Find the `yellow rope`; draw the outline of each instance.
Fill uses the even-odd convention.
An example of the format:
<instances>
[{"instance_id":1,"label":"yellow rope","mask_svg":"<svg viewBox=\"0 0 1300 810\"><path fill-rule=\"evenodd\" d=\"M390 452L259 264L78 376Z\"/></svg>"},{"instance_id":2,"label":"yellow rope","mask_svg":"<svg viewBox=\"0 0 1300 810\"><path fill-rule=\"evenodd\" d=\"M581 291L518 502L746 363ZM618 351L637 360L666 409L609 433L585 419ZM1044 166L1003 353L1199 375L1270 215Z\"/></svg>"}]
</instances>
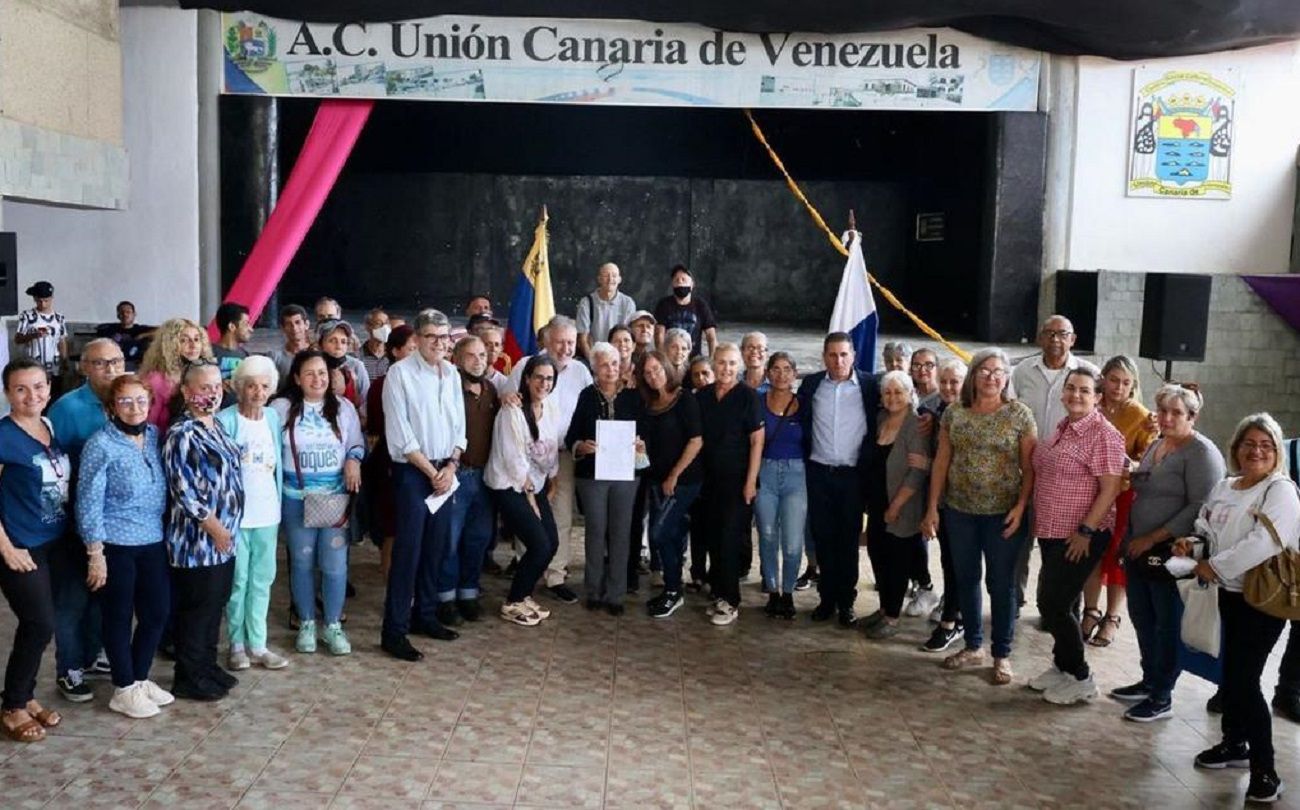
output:
<instances>
[{"instance_id":1,"label":"yellow rope","mask_svg":"<svg viewBox=\"0 0 1300 810\"><path fill-rule=\"evenodd\" d=\"M843 255L848 256L848 250L837 236L828 226L818 211L812 204L786 169L781 159L770 144L750 111L747 109L743 111L755 136L762 145L794 195L804 206L815 223L825 234L835 249ZM910 310L887 288L882 285L868 271L867 276L869 281L889 304L904 314L926 335L940 343L964 361L969 363L971 354L949 341Z\"/></svg>"}]
</instances>

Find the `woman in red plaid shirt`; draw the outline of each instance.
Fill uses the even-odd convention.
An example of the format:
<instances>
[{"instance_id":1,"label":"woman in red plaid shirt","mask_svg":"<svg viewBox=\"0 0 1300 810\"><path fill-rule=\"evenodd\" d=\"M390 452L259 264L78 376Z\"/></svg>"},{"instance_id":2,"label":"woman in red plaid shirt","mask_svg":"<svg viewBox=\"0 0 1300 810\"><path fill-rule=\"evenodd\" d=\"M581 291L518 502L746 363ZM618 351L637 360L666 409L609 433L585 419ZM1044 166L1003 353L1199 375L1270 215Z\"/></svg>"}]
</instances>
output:
<instances>
[{"instance_id":1,"label":"woman in red plaid shirt","mask_svg":"<svg viewBox=\"0 0 1300 810\"><path fill-rule=\"evenodd\" d=\"M1068 372L1062 391L1062 401L1068 414L1049 436L1038 443L1034 452L1034 533L1039 539L1042 557L1040 609L1044 625L1054 637L1053 664L1028 684L1048 702L1063 705L1092 700L1099 694L1085 658L1079 623L1070 610L1108 546L1115 519L1114 505L1127 464L1124 438L1097 407L1100 397L1101 377L1091 369L1081 368Z\"/></svg>"}]
</instances>

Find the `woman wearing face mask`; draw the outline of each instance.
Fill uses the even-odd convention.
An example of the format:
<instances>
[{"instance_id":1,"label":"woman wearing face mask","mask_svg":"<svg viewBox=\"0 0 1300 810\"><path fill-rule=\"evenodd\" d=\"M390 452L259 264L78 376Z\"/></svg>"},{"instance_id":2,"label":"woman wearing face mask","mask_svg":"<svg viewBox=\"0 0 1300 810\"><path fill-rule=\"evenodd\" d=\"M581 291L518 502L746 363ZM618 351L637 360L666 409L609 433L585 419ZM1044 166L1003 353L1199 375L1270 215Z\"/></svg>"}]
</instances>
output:
<instances>
[{"instance_id":1,"label":"woman wearing face mask","mask_svg":"<svg viewBox=\"0 0 1300 810\"><path fill-rule=\"evenodd\" d=\"M654 308L656 346L666 351L665 336L668 329L680 328L689 334L694 352L698 356L711 357L717 344L716 319L713 311L706 301L694 293L694 280L685 265L677 264L670 272L672 294L661 299Z\"/></svg>"},{"instance_id":2,"label":"woman wearing face mask","mask_svg":"<svg viewBox=\"0 0 1300 810\"><path fill-rule=\"evenodd\" d=\"M293 602L300 620L296 649L303 654L317 651L316 576L319 570L324 612L321 636L332 655L349 655L352 649L341 623L347 583L348 551L346 511L338 526L308 527L305 500L310 495L324 496L358 492L360 488L364 441L357 413L351 402L336 395L330 383L330 373L324 353L310 349L295 356L285 396L271 403L284 425L283 490L282 520L293 565L290 573Z\"/></svg>"},{"instance_id":3,"label":"woman wearing face mask","mask_svg":"<svg viewBox=\"0 0 1300 810\"><path fill-rule=\"evenodd\" d=\"M392 544L395 533L395 505L390 457L385 436L385 423L382 400L387 368L416 351L416 339L414 329L404 324L391 329L385 347L387 362L384 375L373 379L368 396L365 430L369 451L362 465L362 493L368 503L372 534L381 547L380 574L386 580L391 562Z\"/></svg>"},{"instance_id":4,"label":"woman wearing face mask","mask_svg":"<svg viewBox=\"0 0 1300 810\"><path fill-rule=\"evenodd\" d=\"M65 507L72 464L67 453L60 447L50 422L41 415L50 399L49 377L41 363L24 357L7 363L3 371L3 391L13 411L0 419L0 589L18 621L5 670L1 715L4 735L17 742L34 742L45 739L46 731L62 722L59 713L44 708L33 696L42 656L54 633L55 615L50 581L49 542L63 535L68 516Z\"/></svg>"},{"instance_id":5,"label":"woman wearing face mask","mask_svg":"<svg viewBox=\"0 0 1300 810\"><path fill-rule=\"evenodd\" d=\"M201 361L186 366L179 381L186 409L165 435L162 456L170 494L166 530L175 599L173 625L176 660L172 692L176 697L204 701L221 700L239 681L221 669L217 663L217 645L223 609L229 600L234 570L235 543L243 511L244 492L239 448L214 421L222 397L222 380L216 363Z\"/></svg>"},{"instance_id":6,"label":"woman wearing face mask","mask_svg":"<svg viewBox=\"0 0 1300 810\"><path fill-rule=\"evenodd\" d=\"M88 585L100 592L104 645L110 664L115 690L108 708L134 719L157 716L160 707L173 703L174 697L148 678L170 609L171 585L167 551L162 532L167 490L156 427L148 423L149 391L137 376L129 374L114 378L108 393L109 422L89 439L82 452L77 490L77 517L81 536L92 553Z\"/></svg>"},{"instance_id":7,"label":"woman wearing face mask","mask_svg":"<svg viewBox=\"0 0 1300 810\"><path fill-rule=\"evenodd\" d=\"M740 382L741 354L735 344L720 344L714 353L713 364L717 381L695 394L701 413L703 444L701 455L704 471L704 485L701 497L705 516L711 566L710 579L714 601L708 612L712 623L721 626L730 624L738 618L741 544L749 544L750 508L757 493L759 469L763 450L764 426L757 394Z\"/></svg>"},{"instance_id":8,"label":"woman wearing face mask","mask_svg":"<svg viewBox=\"0 0 1300 810\"><path fill-rule=\"evenodd\" d=\"M254 663L267 669L281 669L288 665L287 660L267 647L267 619L271 586L275 579L278 529L281 519L282 457L282 426L278 412L264 406L278 386L278 372L270 358L254 355L242 360L232 374L232 381L239 403L216 414L218 423L240 449L245 499L244 515L240 528L231 598L226 609L229 644L228 668L235 671L246 670Z\"/></svg>"},{"instance_id":9,"label":"woman wearing face mask","mask_svg":"<svg viewBox=\"0 0 1300 810\"><path fill-rule=\"evenodd\" d=\"M596 441L597 422L604 420L636 421L642 413L640 397L635 389L627 389L621 384L618 352L609 343L599 342L590 347L595 382L580 393L564 444L571 448L575 459L575 484L584 509L586 524L585 532L587 608L592 611L603 606L611 615L618 616L624 612L623 600L626 594L626 572L633 502L639 483L635 476L631 481L598 480L595 476L595 457L600 450ZM637 439L638 451L644 452L644 445Z\"/></svg>"},{"instance_id":10,"label":"woman wearing face mask","mask_svg":"<svg viewBox=\"0 0 1300 810\"><path fill-rule=\"evenodd\" d=\"M163 323L158 329L141 362L137 373L150 389L151 402L148 420L162 433L166 431L171 421L184 411L184 404L175 397L184 365L202 360L215 362L207 332L193 322L183 318L174 318Z\"/></svg>"},{"instance_id":11,"label":"woman wearing face mask","mask_svg":"<svg viewBox=\"0 0 1300 810\"><path fill-rule=\"evenodd\" d=\"M355 336L351 326L347 321L335 319L323 321L317 328L318 346L331 373L331 382L335 394L350 402L359 413L363 413L370 385L370 377L363 363L349 353Z\"/></svg>"}]
</instances>

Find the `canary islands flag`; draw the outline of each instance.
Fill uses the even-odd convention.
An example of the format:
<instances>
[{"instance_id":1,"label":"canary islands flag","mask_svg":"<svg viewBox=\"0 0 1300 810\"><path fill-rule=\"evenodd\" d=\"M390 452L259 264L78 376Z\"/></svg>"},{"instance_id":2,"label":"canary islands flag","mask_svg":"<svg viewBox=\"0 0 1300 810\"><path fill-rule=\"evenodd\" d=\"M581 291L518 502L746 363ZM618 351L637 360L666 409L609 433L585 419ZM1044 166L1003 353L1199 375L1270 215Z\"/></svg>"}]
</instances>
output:
<instances>
[{"instance_id":1,"label":"canary islands flag","mask_svg":"<svg viewBox=\"0 0 1300 810\"><path fill-rule=\"evenodd\" d=\"M848 255L828 331L849 333L856 352L856 367L863 373L874 373L875 367L878 324L878 314L868 280L867 270L861 247L861 235L856 231L850 230L842 235L841 239L848 249Z\"/></svg>"},{"instance_id":2,"label":"canary islands flag","mask_svg":"<svg viewBox=\"0 0 1300 810\"><path fill-rule=\"evenodd\" d=\"M547 226L548 216L544 206L542 216L535 229L534 240L525 260L511 300L503 349L515 363L522 357L536 354L538 350L536 335L538 329L552 319L556 313L549 269Z\"/></svg>"}]
</instances>

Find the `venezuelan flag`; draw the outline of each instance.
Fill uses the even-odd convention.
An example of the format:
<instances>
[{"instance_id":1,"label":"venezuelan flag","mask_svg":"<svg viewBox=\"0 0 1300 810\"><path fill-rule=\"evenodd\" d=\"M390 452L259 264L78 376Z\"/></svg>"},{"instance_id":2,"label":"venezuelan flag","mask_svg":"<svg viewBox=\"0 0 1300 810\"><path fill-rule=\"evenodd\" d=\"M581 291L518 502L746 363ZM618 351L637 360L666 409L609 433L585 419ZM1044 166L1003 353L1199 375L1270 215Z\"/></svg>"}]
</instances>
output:
<instances>
[{"instance_id":1,"label":"venezuelan flag","mask_svg":"<svg viewBox=\"0 0 1300 810\"><path fill-rule=\"evenodd\" d=\"M511 300L503 349L513 362L518 362L521 357L537 354L538 348L536 336L538 328L550 321L556 313L549 269L547 225L548 219L547 207L543 206L541 218L535 229L534 241L523 264L521 274L516 284Z\"/></svg>"}]
</instances>

